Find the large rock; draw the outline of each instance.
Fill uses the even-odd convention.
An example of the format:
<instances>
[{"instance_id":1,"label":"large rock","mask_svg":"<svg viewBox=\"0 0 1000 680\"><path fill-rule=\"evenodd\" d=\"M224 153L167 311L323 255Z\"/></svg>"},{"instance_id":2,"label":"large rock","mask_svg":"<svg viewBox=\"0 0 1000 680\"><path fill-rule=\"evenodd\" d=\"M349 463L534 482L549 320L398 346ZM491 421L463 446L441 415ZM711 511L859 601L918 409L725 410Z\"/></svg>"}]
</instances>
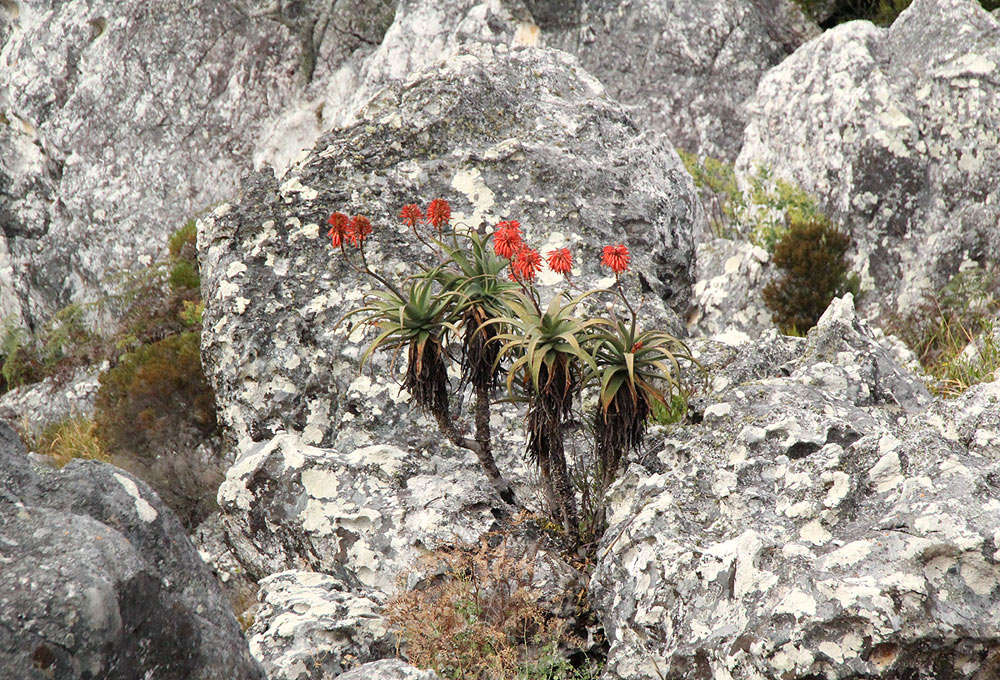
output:
<instances>
[{"instance_id":1,"label":"large rock","mask_svg":"<svg viewBox=\"0 0 1000 680\"><path fill-rule=\"evenodd\" d=\"M633 249L633 267L646 290L647 308L677 331L675 310L684 310L690 298L693 224L703 218L692 184L675 153L661 137L640 134L629 117L604 97L602 88L570 56L554 51L477 44L460 50L403 85L386 88L362 111L360 123L324 137L306 160L279 183L266 171L249 177L237 205L223 205L198 223L205 312L202 354L218 400L221 421L239 442L264 441L280 430L298 430L307 444L331 445L341 436L345 453L369 444L391 444L404 449L442 443L431 428L414 428L409 395L398 387L387 357L379 355L372 376L357 374L363 332L351 333L336 321L371 289L371 282L346 266L324 236L326 217L335 210L369 215L377 230L368 248L369 259L383 273L413 272L425 254L398 222L398 209L407 202L441 196L452 202L455 220L476 227L489 227L501 219L516 218L526 226L529 240L544 251L560 245L572 246L579 266L577 280L584 287L611 280L598 270L602 244L625 242ZM557 283L558 276L543 277L542 284Z\"/></svg>"},{"instance_id":2,"label":"large rock","mask_svg":"<svg viewBox=\"0 0 1000 680\"><path fill-rule=\"evenodd\" d=\"M114 467L98 462L74 462L57 471L33 467L12 431L0 423L0 677L123 680L140 677L156 680L238 678L263 680L263 673L250 655L235 618L222 599L219 589L176 519L146 485Z\"/></svg>"},{"instance_id":3,"label":"large rock","mask_svg":"<svg viewBox=\"0 0 1000 680\"><path fill-rule=\"evenodd\" d=\"M0 6L12 28L0 52L0 315L34 325L72 298L103 291L109 270L133 268L162 247L164 236L194 214L233 194L239 174L247 169L264 124L294 99L303 67L305 26L324 19L325 34L309 37L317 59L316 78L324 77L358 50L367 54L382 36L387 20L358 28L359 20L387 11L383 0L336 4L352 9L321 10L321 3L189 3L173 0L151 4L140 0L27 0Z\"/></svg>"},{"instance_id":4,"label":"large rock","mask_svg":"<svg viewBox=\"0 0 1000 680\"><path fill-rule=\"evenodd\" d=\"M539 30L518 0L398 0L392 24L369 57L346 60L320 87L314 88L318 93L314 98L289 109L273 122L258 149L255 161L257 166L270 165L280 178L326 131L355 123L360 110L377 91L389 84L403 82L412 75L440 60L458 46L477 42L509 45L536 45L539 40Z\"/></svg>"},{"instance_id":5,"label":"large rock","mask_svg":"<svg viewBox=\"0 0 1000 680\"><path fill-rule=\"evenodd\" d=\"M439 676L434 671L419 669L399 660L383 660L365 664L348 672L338 676L336 680L438 680Z\"/></svg>"},{"instance_id":6,"label":"large rock","mask_svg":"<svg viewBox=\"0 0 1000 680\"><path fill-rule=\"evenodd\" d=\"M754 93L761 76L819 31L791 1L689 0L666 2L659 0L579 0L575 9L563 10L568 15L578 11L578 19L568 28L553 20L554 28L544 34L545 44L566 50L579 56L583 65L607 86L611 95L628 106L643 127L666 133L677 146L691 152L732 160L738 155L746 118L744 103ZM559 3L538 2L534 5L555 5Z\"/></svg>"},{"instance_id":7,"label":"large rock","mask_svg":"<svg viewBox=\"0 0 1000 680\"><path fill-rule=\"evenodd\" d=\"M894 353L859 321L846 298L834 303L805 341L773 338L743 346L741 354L780 357L796 346L799 354L781 365L770 359L748 373L745 358L719 363L714 349L705 358L717 378L702 411L703 423L674 429L657 455L631 468L613 491L612 525L605 536L591 591L611 641L606 680L653 680L662 677L760 679L891 677L926 678L994 678L1000 641L1000 496L996 409L1000 385L980 386L953 404L930 402L919 380L892 359Z\"/></svg>"},{"instance_id":8,"label":"large rock","mask_svg":"<svg viewBox=\"0 0 1000 680\"><path fill-rule=\"evenodd\" d=\"M98 372L90 367L76 370L71 376L50 377L38 383L21 386L0 395L0 418L15 428L24 428L31 432L37 433L49 425L74 417L88 418L92 416L99 385Z\"/></svg>"},{"instance_id":9,"label":"large rock","mask_svg":"<svg viewBox=\"0 0 1000 680\"><path fill-rule=\"evenodd\" d=\"M855 240L853 257L869 307L877 311L907 311L925 290L938 290L965 262L996 262L1000 244L1000 138L1000 22L973 0L916 0L889 28L881 29L867 22L848 22L803 46L764 77L752 102L751 115L737 169L745 174L762 164L816 196L829 215L848 229Z\"/></svg>"}]
</instances>

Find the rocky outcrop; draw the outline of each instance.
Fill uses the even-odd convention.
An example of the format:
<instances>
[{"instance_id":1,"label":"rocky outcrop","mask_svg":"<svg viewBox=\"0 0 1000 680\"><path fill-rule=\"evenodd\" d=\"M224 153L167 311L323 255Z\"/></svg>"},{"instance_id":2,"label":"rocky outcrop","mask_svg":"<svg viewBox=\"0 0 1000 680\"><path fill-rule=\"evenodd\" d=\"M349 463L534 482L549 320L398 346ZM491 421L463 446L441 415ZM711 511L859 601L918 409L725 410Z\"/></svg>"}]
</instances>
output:
<instances>
[{"instance_id":1,"label":"rocky outcrop","mask_svg":"<svg viewBox=\"0 0 1000 680\"><path fill-rule=\"evenodd\" d=\"M606 0L579 0L577 20L570 28L557 28L543 35L547 45L564 49L577 55L586 69L608 86L609 94L627 106L643 127L666 133L673 143L687 151L732 160L738 155L745 121L744 102L754 93L761 76L819 31L791 1L693 0L666 3L656 0L633 0L613 3Z\"/></svg>"},{"instance_id":2,"label":"rocky outcrop","mask_svg":"<svg viewBox=\"0 0 1000 680\"><path fill-rule=\"evenodd\" d=\"M0 423L0 676L7 678L121 679L143 677L152 680L239 678L264 678L262 671L250 655L235 618L222 599L217 586L177 520L144 483L111 466L96 462L74 462L57 471L32 466L13 431Z\"/></svg>"},{"instance_id":3,"label":"rocky outcrop","mask_svg":"<svg viewBox=\"0 0 1000 680\"><path fill-rule=\"evenodd\" d=\"M411 201L443 196L451 202L455 220L475 228L490 228L500 219L515 218L525 224L528 240L545 251L563 245L572 246L579 269L574 278L584 287L611 280L598 270L602 244L628 242L650 311L678 332L675 310L684 310L690 297L693 225L703 218L691 182L676 155L661 137L641 133L571 56L552 51L478 44L464 48L401 86L388 87L363 110L360 123L323 138L306 161L278 183L267 171L248 178L238 203L222 205L198 224L205 315L202 354L219 403L221 420L239 442L266 441L279 430L299 431L307 444L334 445L344 453L371 444L411 448L431 439L440 446L432 430L414 428L408 394L400 391L385 357L378 357L373 375L358 376L359 349L366 336L336 322L371 290L370 281L345 265L324 236L326 218L335 210L369 215L376 229L367 257L384 273L412 272L426 255L398 223L399 207Z\"/></svg>"},{"instance_id":4,"label":"rocky outcrop","mask_svg":"<svg viewBox=\"0 0 1000 680\"><path fill-rule=\"evenodd\" d=\"M381 613L381 604L367 597L353 594L333 577L315 572L285 571L273 575L261 581L261 607L252 626L248 631L250 650L261 662L269 680L332 680L351 668L394 655L396 641Z\"/></svg>"},{"instance_id":5,"label":"rocky outcrop","mask_svg":"<svg viewBox=\"0 0 1000 680\"><path fill-rule=\"evenodd\" d=\"M893 353L854 314L849 297L835 302L804 341L772 336L737 353L774 356L749 372L742 356L731 362L708 341L700 345L715 381L701 410L702 424L677 427L656 455L631 468L615 489L612 518L592 581L592 595L611 642L606 679L727 678L992 677L1000 641L1000 558L996 528L1000 519L1000 463L996 456L998 384L978 386L953 403L931 402L919 380L893 360Z\"/></svg>"},{"instance_id":6,"label":"rocky outcrop","mask_svg":"<svg viewBox=\"0 0 1000 680\"><path fill-rule=\"evenodd\" d=\"M343 3L329 15L330 3L254 2L198 3L101 0L87 1L20 0L0 4L9 32L0 53L0 315L36 324L71 298L104 291L109 271L133 268L161 249L165 236L191 216L233 194L239 175L248 169L263 125L294 99L310 58L314 77L322 78L356 51L371 51L392 15L369 21L387 8L383 1Z\"/></svg>"},{"instance_id":7,"label":"rocky outcrop","mask_svg":"<svg viewBox=\"0 0 1000 680\"><path fill-rule=\"evenodd\" d=\"M762 164L816 196L829 215L849 230L854 240L854 268L861 276L862 290L873 291L864 304L876 311L906 311L926 291L939 289L965 262L994 263L1000 247L1000 190L995 180L1000 172L1000 83L1000 22L973 0L915 0L889 28L881 29L867 22L849 22L829 31L801 48L764 77L750 106L751 115L737 169L745 174Z\"/></svg>"}]
</instances>

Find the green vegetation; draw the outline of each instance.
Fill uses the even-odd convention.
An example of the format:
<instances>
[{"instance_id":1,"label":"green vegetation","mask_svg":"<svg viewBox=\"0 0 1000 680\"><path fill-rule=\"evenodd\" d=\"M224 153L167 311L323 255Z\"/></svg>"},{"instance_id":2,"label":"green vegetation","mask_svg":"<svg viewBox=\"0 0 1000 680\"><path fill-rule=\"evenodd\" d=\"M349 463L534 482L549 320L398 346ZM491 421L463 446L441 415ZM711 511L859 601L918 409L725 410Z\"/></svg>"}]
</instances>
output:
<instances>
[{"instance_id":1,"label":"green vegetation","mask_svg":"<svg viewBox=\"0 0 1000 680\"><path fill-rule=\"evenodd\" d=\"M192 219L167 239L167 256L148 267L113 277L113 292L95 302L69 305L52 316L34 338L26 330L7 325L0 336L0 391L52 377L69 376L75 368L107 361L110 366L101 376L93 423L76 418L57 424L36 435L38 450L52 456L60 465L75 457L108 460L145 480L190 528L196 524L214 507L216 490L222 478L222 461L216 461L203 444L216 434L214 395L204 375L200 359L200 331L204 306L201 300L195 224ZM96 331L97 319L115 319L107 333Z\"/></svg>"},{"instance_id":2,"label":"green vegetation","mask_svg":"<svg viewBox=\"0 0 1000 680\"><path fill-rule=\"evenodd\" d=\"M710 222L712 232L716 237L734 239L743 235L753 243L773 254L777 242L787 233L789 223L826 219L816 200L793 183L775 176L767 167L758 167L754 173L748 176L746 191L740 191L732 165L711 157L701 157L682 151L680 155L697 188Z\"/></svg>"},{"instance_id":3,"label":"green vegetation","mask_svg":"<svg viewBox=\"0 0 1000 680\"><path fill-rule=\"evenodd\" d=\"M861 19L870 21L881 26L888 26L911 4L912 0L836 0L828 18L823 19L820 23L822 27L829 28L848 21ZM794 0L808 16L815 18L818 12L829 6L828 0ZM1000 8L1000 0L980 0L980 4L988 11Z\"/></svg>"},{"instance_id":4,"label":"green vegetation","mask_svg":"<svg viewBox=\"0 0 1000 680\"><path fill-rule=\"evenodd\" d=\"M772 261L782 272L779 279L768 284L763 291L765 303L772 312L772 318L783 333L795 335L803 334L816 323L832 299L851 291L857 292L857 281L848 276L848 266L845 257L850 244L850 237L839 231L822 218L806 221L792 220L788 229L776 244Z\"/></svg>"},{"instance_id":5,"label":"green vegetation","mask_svg":"<svg viewBox=\"0 0 1000 680\"><path fill-rule=\"evenodd\" d=\"M1000 273L995 269L976 266L957 273L940 290L928 293L911 311L888 319L887 329L901 338L916 354L922 366L936 380L931 386L932 391L944 397L956 396L973 384L989 379L1000 364L1000 349L995 331L996 320L1000 317ZM970 343L976 343L977 351L968 356L965 352Z\"/></svg>"}]
</instances>

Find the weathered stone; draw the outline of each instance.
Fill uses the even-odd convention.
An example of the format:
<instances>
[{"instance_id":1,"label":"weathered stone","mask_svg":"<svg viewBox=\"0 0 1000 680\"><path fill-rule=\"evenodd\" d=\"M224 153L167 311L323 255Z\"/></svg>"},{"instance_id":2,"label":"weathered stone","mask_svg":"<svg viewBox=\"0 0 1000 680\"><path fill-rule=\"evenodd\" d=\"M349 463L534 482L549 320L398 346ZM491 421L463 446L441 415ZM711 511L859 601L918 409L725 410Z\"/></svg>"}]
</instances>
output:
<instances>
[{"instance_id":1,"label":"weathered stone","mask_svg":"<svg viewBox=\"0 0 1000 680\"><path fill-rule=\"evenodd\" d=\"M300 28L324 16L304 16L321 6L273 2L270 9L233 2L192 4L175 0L153 3L136 0L26 0L2 5L12 28L0 52L0 316L36 325L69 300L104 292L107 273L145 263L162 247L165 235L196 213L233 194L239 173L247 170L264 123L287 106L298 91L305 46ZM360 32L349 27L385 9L385 0L339 4L323 35L315 35L318 77L331 73L357 50L368 52L379 37L375 23Z\"/></svg>"},{"instance_id":2,"label":"weathered stone","mask_svg":"<svg viewBox=\"0 0 1000 680\"><path fill-rule=\"evenodd\" d=\"M289 568L321 572L336 576L347 587L363 593L364 589L393 592L398 577L412 566L417 556L442 545L475 542L494 527L496 519L491 511L494 501L473 456L442 446L409 452L388 444L362 446L354 450L334 451L307 446L295 435L282 434L243 453L229 472L218 493L230 545L255 579ZM422 424L429 430L431 421L425 419Z\"/></svg>"},{"instance_id":3,"label":"weathered stone","mask_svg":"<svg viewBox=\"0 0 1000 680\"><path fill-rule=\"evenodd\" d=\"M774 274L770 263L770 257L767 251L746 241L717 238L696 245L696 282L693 288L693 314L687 319L689 328L707 336L721 333L729 329L752 335L773 327L771 312L764 303L762 293L764 287Z\"/></svg>"},{"instance_id":4,"label":"weathered stone","mask_svg":"<svg viewBox=\"0 0 1000 680\"><path fill-rule=\"evenodd\" d=\"M571 28L545 33L545 44L577 54L585 68L603 82L613 97L626 104L642 127L663 132L679 147L689 151L731 160L737 156L746 119L743 101L752 96L762 75L819 31L790 1L688 0L667 3L656 0L632 0L625 2L602 0L580 0L578 23Z\"/></svg>"},{"instance_id":5,"label":"weathered stone","mask_svg":"<svg viewBox=\"0 0 1000 680\"><path fill-rule=\"evenodd\" d=\"M419 669L399 660L382 660L363 665L353 670L338 676L336 680L438 680L438 675L432 671Z\"/></svg>"},{"instance_id":6,"label":"weathered stone","mask_svg":"<svg viewBox=\"0 0 1000 680\"><path fill-rule=\"evenodd\" d=\"M865 304L871 312L907 311L926 291L939 289L966 262L993 263L1000 248L1000 188L995 180L1000 172L1000 87L996 76L1000 63L1000 22L973 0L916 0L885 30L863 21L840 25L802 47L764 77L750 106L751 115L736 170L745 175L761 164L813 194L831 217L849 230L854 240L853 263L866 293Z\"/></svg>"},{"instance_id":7,"label":"weathered stone","mask_svg":"<svg viewBox=\"0 0 1000 680\"><path fill-rule=\"evenodd\" d=\"M111 466L96 462L73 462L58 471L32 466L12 431L0 423L0 676L7 678L125 679L139 676L153 680L240 678L264 678L217 586L176 519L144 483Z\"/></svg>"},{"instance_id":8,"label":"weathered stone","mask_svg":"<svg viewBox=\"0 0 1000 680\"><path fill-rule=\"evenodd\" d=\"M769 375L746 380L747 370L733 361L737 374L727 379L727 363L710 367L718 374L701 409L701 424L680 426L668 434L658 454L631 468L612 491L611 527L604 537L590 591L612 644L604 677L610 680L725 677L736 679L898 677L991 677L991 660L1000 646L1000 573L996 528L1000 519L1000 463L994 438L997 385L975 387L961 400L946 406L930 401L916 376L907 372L854 313L848 297L834 302L806 340L792 342L801 354L780 364L787 351L773 337L763 343ZM746 343L744 354L760 354L758 343ZM726 357L708 342L712 357Z\"/></svg>"},{"instance_id":9,"label":"weathered stone","mask_svg":"<svg viewBox=\"0 0 1000 680\"><path fill-rule=\"evenodd\" d=\"M49 425L73 417L89 417L93 414L96 395L99 387L98 372L91 368L77 370L70 378L51 377L38 383L21 386L0 395L0 418L15 428L26 428L32 432L37 432Z\"/></svg>"},{"instance_id":10,"label":"weathered stone","mask_svg":"<svg viewBox=\"0 0 1000 680\"><path fill-rule=\"evenodd\" d=\"M393 655L397 643L381 613L381 603L364 596L345 591L343 584L331 576L313 572L285 571L272 575L261 581L261 606L248 633L251 653L261 662L269 680L332 680L343 672L370 661L376 661Z\"/></svg>"}]
</instances>

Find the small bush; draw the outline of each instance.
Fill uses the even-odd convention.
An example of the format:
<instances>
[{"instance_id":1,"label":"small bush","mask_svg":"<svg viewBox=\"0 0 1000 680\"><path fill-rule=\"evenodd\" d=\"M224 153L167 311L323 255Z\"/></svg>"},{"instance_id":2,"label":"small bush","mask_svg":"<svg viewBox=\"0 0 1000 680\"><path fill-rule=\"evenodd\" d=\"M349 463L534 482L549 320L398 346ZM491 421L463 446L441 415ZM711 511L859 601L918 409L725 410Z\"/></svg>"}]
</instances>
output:
<instances>
[{"instance_id":1,"label":"small bush","mask_svg":"<svg viewBox=\"0 0 1000 680\"><path fill-rule=\"evenodd\" d=\"M94 422L86 418L74 416L47 426L37 435L31 447L37 453L50 457L56 467L62 467L74 459L96 460L108 462L111 460L97 436Z\"/></svg>"},{"instance_id":2,"label":"small bush","mask_svg":"<svg viewBox=\"0 0 1000 680\"><path fill-rule=\"evenodd\" d=\"M415 666L434 669L441 677L453 680L508 680L534 678L575 678L568 671L569 663L557 653L562 644L580 644L567 631L567 623L546 613L539 601L540 594L532 586L533 564L531 556L515 556L504 541L494 548L485 541L477 547L438 551L427 557L428 568L439 572L440 576L428 585L401 593L386 605L386 615L405 647L405 655ZM542 675L540 669L555 669L563 675Z\"/></svg>"},{"instance_id":3,"label":"small bush","mask_svg":"<svg viewBox=\"0 0 1000 680\"><path fill-rule=\"evenodd\" d=\"M786 334L802 334L814 325L832 300L857 286L848 278L848 267L845 257L851 238L822 219L814 219L809 221L792 221L787 232L775 245L773 263L782 270L781 278L768 284L763 291L763 297L779 329Z\"/></svg>"},{"instance_id":4,"label":"small bush","mask_svg":"<svg viewBox=\"0 0 1000 680\"><path fill-rule=\"evenodd\" d=\"M0 358L2 362L0 369L0 394L20 386L41 380L43 376L42 361L35 341L25 329L5 323L0 338Z\"/></svg>"},{"instance_id":5,"label":"small bush","mask_svg":"<svg viewBox=\"0 0 1000 680\"><path fill-rule=\"evenodd\" d=\"M150 484L189 527L198 524L215 506L215 494L222 477L221 464L195 454L217 430L214 395L203 373L200 358L200 333L187 331L140 347L125 355L118 364L100 376L100 386L96 401L97 432L117 464L132 471Z\"/></svg>"}]
</instances>

